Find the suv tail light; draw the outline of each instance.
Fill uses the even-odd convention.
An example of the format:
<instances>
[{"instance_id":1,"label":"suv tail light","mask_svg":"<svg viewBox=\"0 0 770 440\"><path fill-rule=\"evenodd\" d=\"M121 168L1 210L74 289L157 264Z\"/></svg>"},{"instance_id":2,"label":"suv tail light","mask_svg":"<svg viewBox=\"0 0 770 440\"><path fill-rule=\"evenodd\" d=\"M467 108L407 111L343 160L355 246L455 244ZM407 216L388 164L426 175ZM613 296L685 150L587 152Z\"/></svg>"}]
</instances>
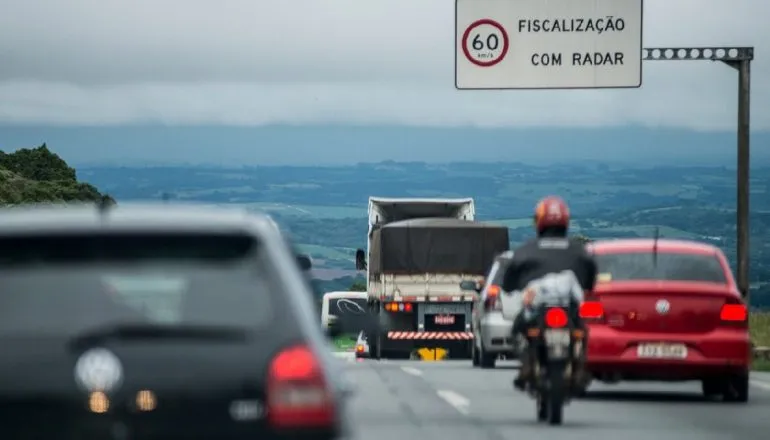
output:
<instances>
[{"instance_id":1,"label":"suv tail light","mask_svg":"<svg viewBox=\"0 0 770 440\"><path fill-rule=\"evenodd\" d=\"M603 319L604 315L604 311L602 303L597 300L586 300L580 305L579 314L580 318L587 321L597 321Z\"/></svg>"},{"instance_id":2,"label":"suv tail light","mask_svg":"<svg viewBox=\"0 0 770 440\"><path fill-rule=\"evenodd\" d=\"M732 300L728 300L722 307L720 311L720 320L725 324L735 325L741 327L746 327L748 324L748 310L746 305L736 298Z\"/></svg>"},{"instance_id":3,"label":"suv tail light","mask_svg":"<svg viewBox=\"0 0 770 440\"><path fill-rule=\"evenodd\" d=\"M311 349L303 345L297 345L281 351L272 361L269 368L267 383L267 415L268 423L276 428L289 428L330 427L334 422L336 414L333 398L320 364Z\"/></svg>"},{"instance_id":4,"label":"suv tail light","mask_svg":"<svg viewBox=\"0 0 770 440\"><path fill-rule=\"evenodd\" d=\"M484 301L484 307L486 311L493 310L502 310L502 305L500 301L499 302L500 287L496 285L492 284L487 287L485 300Z\"/></svg>"}]
</instances>

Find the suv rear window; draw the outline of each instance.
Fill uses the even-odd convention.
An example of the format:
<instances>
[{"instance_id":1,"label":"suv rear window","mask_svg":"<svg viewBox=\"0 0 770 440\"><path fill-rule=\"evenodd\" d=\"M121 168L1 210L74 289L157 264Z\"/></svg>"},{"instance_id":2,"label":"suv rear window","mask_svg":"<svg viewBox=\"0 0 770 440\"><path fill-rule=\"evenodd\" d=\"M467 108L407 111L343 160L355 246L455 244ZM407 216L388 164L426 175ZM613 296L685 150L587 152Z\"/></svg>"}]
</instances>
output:
<instances>
[{"instance_id":1,"label":"suv rear window","mask_svg":"<svg viewBox=\"0 0 770 440\"><path fill-rule=\"evenodd\" d=\"M504 265L502 261L496 260L493 264L492 268L487 276L488 278L486 281L487 284L492 284L501 285L502 283L505 272L505 270L501 270Z\"/></svg>"},{"instance_id":2,"label":"suv rear window","mask_svg":"<svg viewBox=\"0 0 770 440\"><path fill-rule=\"evenodd\" d=\"M0 333L7 335L27 333L57 333L72 334L94 326L114 324L178 324L244 326L264 325L272 321L271 283L260 268L259 244L250 235L204 234L117 234L51 236L0 237Z\"/></svg>"},{"instance_id":3,"label":"suv rear window","mask_svg":"<svg viewBox=\"0 0 770 440\"><path fill-rule=\"evenodd\" d=\"M612 253L595 255L600 276L612 281L649 280L682 281L709 282L723 284L727 283L723 268L716 256L695 254L662 252L655 254L650 252L638 252L634 253Z\"/></svg>"}]
</instances>

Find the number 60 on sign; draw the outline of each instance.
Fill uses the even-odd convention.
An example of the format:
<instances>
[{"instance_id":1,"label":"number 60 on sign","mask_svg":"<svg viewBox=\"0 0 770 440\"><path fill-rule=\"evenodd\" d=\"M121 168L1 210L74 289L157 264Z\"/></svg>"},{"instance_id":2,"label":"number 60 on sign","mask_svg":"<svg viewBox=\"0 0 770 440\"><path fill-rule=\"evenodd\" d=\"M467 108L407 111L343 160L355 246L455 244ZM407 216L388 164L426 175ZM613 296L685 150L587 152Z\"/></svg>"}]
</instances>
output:
<instances>
[{"instance_id":1,"label":"number 60 on sign","mask_svg":"<svg viewBox=\"0 0 770 440\"><path fill-rule=\"evenodd\" d=\"M489 67L497 64L503 60L508 51L510 43L508 35L502 25L495 21L490 19L482 19L476 21L469 26L464 33L462 39L462 49L469 62L481 67Z\"/></svg>"}]
</instances>

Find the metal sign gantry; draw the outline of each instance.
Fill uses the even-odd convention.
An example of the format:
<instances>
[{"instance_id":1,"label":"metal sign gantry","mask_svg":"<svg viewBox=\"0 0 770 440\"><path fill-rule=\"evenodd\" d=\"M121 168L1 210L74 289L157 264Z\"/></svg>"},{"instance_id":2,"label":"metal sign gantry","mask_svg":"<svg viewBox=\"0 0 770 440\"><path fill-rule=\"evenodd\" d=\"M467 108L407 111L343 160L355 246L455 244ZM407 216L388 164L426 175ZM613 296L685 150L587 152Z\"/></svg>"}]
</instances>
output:
<instances>
[{"instance_id":1,"label":"metal sign gantry","mask_svg":"<svg viewBox=\"0 0 770 440\"><path fill-rule=\"evenodd\" d=\"M738 288L748 304L750 299L749 284L749 247L750 243L749 226L750 172L750 72L751 62L754 58L754 47L657 47L643 49L642 59L646 61L693 61L697 60L720 61L738 71L737 157L737 173L736 177L737 187L737 235L736 244L737 266L737 278Z\"/></svg>"}]
</instances>

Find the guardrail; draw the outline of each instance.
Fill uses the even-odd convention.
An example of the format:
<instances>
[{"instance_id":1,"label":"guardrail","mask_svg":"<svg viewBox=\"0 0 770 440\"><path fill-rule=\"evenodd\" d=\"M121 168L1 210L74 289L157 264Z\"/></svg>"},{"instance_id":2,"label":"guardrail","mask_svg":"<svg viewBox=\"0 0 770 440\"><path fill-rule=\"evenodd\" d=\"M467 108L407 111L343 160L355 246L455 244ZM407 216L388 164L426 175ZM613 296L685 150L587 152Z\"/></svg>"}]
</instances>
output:
<instances>
[{"instance_id":1,"label":"guardrail","mask_svg":"<svg viewBox=\"0 0 770 440\"><path fill-rule=\"evenodd\" d=\"M766 346L756 346L752 348L754 360L755 359L762 360L766 360L770 361L770 347Z\"/></svg>"}]
</instances>

